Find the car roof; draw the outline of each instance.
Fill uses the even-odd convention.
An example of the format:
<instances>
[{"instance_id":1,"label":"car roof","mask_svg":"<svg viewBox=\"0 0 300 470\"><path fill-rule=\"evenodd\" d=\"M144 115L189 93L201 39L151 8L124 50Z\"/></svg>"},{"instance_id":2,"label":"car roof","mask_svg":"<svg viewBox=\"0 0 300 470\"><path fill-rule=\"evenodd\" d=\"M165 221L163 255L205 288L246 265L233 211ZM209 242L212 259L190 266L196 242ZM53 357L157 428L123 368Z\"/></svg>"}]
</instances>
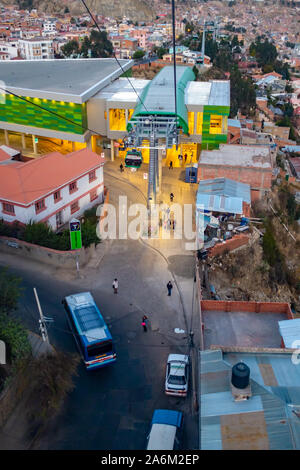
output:
<instances>
[{"instance_id":1,"label":"car roof","mask_svg":"<svg viewBox=\"0 0 300 470\"><path fill-rule=\"evenodd\" d=\"M155 423L152 426L147 447L147 450L173 450L174 446L174 442L177 428L176 426L164 424L160 424Z\"/></svg>"},{"instance_id":2,"label":"car roof","mask_svg":"<svg viewBox=\"0 0 300 470\"><path fill-rule=\"evenodd\" d=\"M168 358L168 362L183 362L188 363L189 357L188 359L188 355L176 354L169 354Z\"/></svg>"}]
</instances>

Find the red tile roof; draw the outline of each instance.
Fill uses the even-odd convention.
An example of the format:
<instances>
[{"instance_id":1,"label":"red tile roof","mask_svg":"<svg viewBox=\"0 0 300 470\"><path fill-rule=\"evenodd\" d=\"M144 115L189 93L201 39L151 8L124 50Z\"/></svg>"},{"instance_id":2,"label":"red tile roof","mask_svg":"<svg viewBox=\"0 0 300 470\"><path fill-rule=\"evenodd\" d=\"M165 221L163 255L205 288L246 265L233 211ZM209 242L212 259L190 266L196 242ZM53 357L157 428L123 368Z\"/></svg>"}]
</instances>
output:
<instances>
[{"instance_id":1,"label":"red tile roof","mask_svg":"<svg viewBox=\"0 0 300 470\"><path fill-rule=\"evenodd\" d=\"M84 149L64 155L57 152L51 153L30 161L11 165L7 164L0 165L0 199L18 203L28 205L52 192L58 188L70 182L97 167L104 164L105 159L88 149Z\"/></svg>"}]
</instances>

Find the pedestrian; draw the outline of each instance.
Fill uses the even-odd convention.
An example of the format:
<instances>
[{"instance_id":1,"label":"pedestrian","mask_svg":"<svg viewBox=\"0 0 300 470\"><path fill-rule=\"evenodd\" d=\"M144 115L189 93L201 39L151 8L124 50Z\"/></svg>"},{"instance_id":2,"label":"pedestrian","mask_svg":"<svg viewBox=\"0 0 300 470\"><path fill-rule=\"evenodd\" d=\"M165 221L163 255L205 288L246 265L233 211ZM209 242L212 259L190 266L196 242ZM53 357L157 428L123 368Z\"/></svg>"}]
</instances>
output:
<instances>
[{"instance_id":1,"label":"pedestrian","mask_svg":"<svg viewBox=\"0 0 300 470\"><path fill-rule=\"evenodd\" d=\"M122 162L120 165L120 172L122 173L124 171Z\"/></svg>"},{"instance_id":2,"label":"pedestrian","mask_svg":"<svg viewBox=\"0 0 300 470\"><path fill-rule=\"evenodd\" d=\"M115 278L113 282L112 286L114 290L114 293L117 294L118 292L118 280Z\"/></svg>"},{"instance_id":3,"label":"pedestrian","mask_svg":"<svg viewBox=\"0 0 300 470\"><path fill-rule=\"evenodd\" d=\"M171 296L171 293L173 286L170 280L167 285L168 292L168 296Z\"/></svg>"},{"instance_id":4,"label":"pedestrian","mask_svg":"<svg viewBox=\"0 0 300 470\"><path fill-rule=\"evenodd\" d=\"M147 332L147 325L146 323L147 317L144 315L142 319L142 324L141 322L144 332Z\"/></svg>"},{"instance_id":5,"label":"pedestrian","mask_svg":"<svg viewBox=\"0 0 300 470\"><path fill-rule=\"evenodd\" d=\"M174 195L171 191L170 196L170 201L173 202L174 196Z\"/></svg>"},{"instance_id":6,"label":"pedestrian","mask_svg":"<svg viewBox=\"0 0 300 470\"><path fill-rule=\"evenodd\" d=\"M186 152L184 156L185 162L186 164L187 158L187 154Z\"/></svg>"},{"instance_id":7,"label":"pedestrian","mask_svg":"<svg viewBox=\"0 0 300 470\"><path fill-rule=\"evenodd\" d=\"M174 218L172 223L173 227L173 232L175 229L175 220Z\"/></svg>"},{"instance_id":8,"label":"pedestrian","mask_svg":"<svg viewBox=\"0 0 300 470\"><path fill-rule=\"evenodd\" d=\"M169 170L172 169L173 169L173 163L171 159L169 166Z\"/></svg>"}]
</instances>

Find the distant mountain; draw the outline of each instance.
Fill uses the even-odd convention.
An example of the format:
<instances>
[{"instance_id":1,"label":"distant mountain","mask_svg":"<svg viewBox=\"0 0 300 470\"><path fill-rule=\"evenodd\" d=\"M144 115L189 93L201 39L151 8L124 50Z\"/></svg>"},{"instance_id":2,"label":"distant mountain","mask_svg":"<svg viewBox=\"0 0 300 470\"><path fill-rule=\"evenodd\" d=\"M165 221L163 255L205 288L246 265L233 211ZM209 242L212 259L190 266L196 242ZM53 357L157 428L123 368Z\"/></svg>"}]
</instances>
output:
<instances>
[{"instance_id":1,"label":"distant mountain","mask_svg":"<svg viewBox=\"0 0 300 470\"><path fill-rule=\"evenodd\" d=\"M155 18L155 13L151 7L152 2L144 0L85 0L92 13L100 14L105 16L123 19L121 18L126 15L130 20L137 21L150 20ZM35 8L46 13L53 14L64 13L66 7L68 7L71 14L78 15L86 12L85 8L79 0L14 0L1 0L1 4L11 5L17 3L21 9L30 9Z\"/></svg>"}]
</instances>

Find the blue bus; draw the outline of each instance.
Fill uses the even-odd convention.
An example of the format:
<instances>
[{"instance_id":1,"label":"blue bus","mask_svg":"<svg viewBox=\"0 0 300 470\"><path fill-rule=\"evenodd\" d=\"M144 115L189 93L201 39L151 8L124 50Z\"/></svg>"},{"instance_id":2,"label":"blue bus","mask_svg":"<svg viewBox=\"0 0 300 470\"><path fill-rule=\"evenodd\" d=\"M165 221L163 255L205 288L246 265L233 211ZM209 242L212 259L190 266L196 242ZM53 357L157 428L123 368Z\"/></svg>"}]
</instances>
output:
<instances>
[{"instance_id":1,"label":"blue bus","mask_svg":"<svg viewBox=\"0 0 300 470\"><path fill-rule=\"evenodd\" d=\"M67 315L67 322L76 342L78 348L85 365L88 370L95 369L109 364L116 361L116 355L111 335L105 322L90 292L84 292L65 297L62 302L65 308Z\"/></svg>"}]
</instances>

